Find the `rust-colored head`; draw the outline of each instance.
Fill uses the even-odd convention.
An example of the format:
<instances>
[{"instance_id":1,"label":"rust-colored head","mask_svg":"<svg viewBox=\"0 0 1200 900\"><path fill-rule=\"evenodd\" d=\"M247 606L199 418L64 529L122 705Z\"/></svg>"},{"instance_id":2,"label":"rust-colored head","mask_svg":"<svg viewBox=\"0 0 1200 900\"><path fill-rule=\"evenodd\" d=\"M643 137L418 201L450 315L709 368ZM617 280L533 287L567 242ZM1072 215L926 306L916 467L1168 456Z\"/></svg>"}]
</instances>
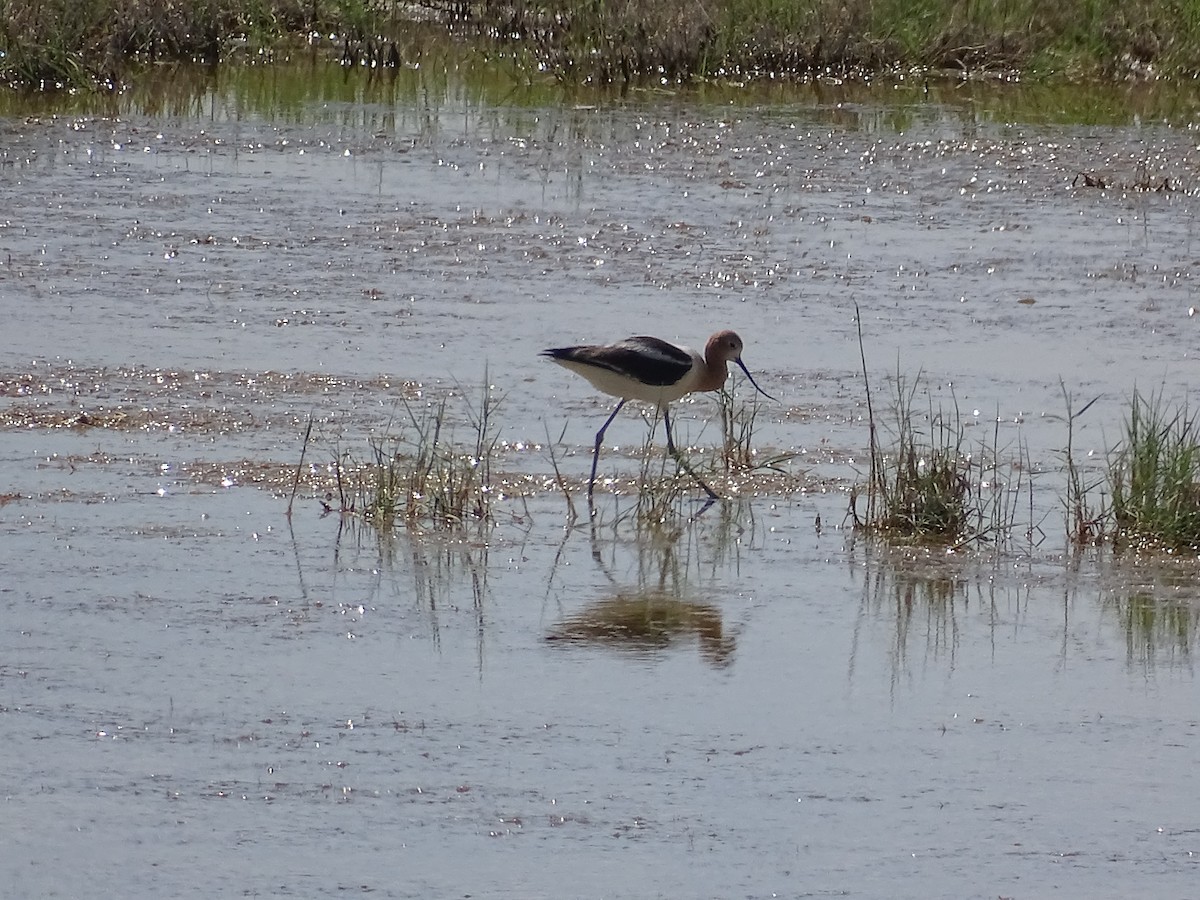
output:
<instances>
[{"instance_id":1,"label":"rust-colored head","mask_svg":"<svg viewBox=\"0 0 1200 900\"><path fill-rule=\"evenodd\" d=\"M739 335L731 330L722 330L712 335L707 342L705 350L705 359L714 376L715 386L709 390L719 390L725 380L727 373L727 363L731 361L738 365L757 391L770 399L776 399L760 388L742 361L743 342Z\"/></svg>"},{"instance_id":2,"label":"rust-colored head","mask_svg":"<svg viewBox=\"0 0 1200 900\"><path fill-rule=\"evenodd\" d=\"M705 358L710 364L740 360L744 345L742 340L733 330L723 330L714 334L708 339L705 350Z\"/></svg>"}]
</instances>

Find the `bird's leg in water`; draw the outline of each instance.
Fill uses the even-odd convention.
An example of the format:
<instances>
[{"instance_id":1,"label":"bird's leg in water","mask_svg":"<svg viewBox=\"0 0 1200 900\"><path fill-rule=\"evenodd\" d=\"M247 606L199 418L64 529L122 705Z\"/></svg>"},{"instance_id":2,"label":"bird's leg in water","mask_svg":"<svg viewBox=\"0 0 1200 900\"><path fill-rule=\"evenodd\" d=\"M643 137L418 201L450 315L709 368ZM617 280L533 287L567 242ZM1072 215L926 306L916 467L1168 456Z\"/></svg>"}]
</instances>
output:
<instances>
[{"instance_id":1,"label":"bird's leg in water","mask_svg":"<svg viewBox=\"0 0 1200 900\"><path fill-rule=\"evenodd\" d=\"M668 408L664 405L662 409L667 439L668 452L674 457L678 465L691 476L706 493L711 500L719 499L719 495L715 493L693 469L676 447L673 440Z\"/></svg>"},{"instance_id":2,"label":"bird's leg in water","mask_svg":"<svg viewBox=\"0 0 1200 900\"><path fill-rule=\"evenodd\" d=\"M621 399L611 414L596 434L594 447L592 467L587 496L590 504L593 496L595 479L597 470L598 456L606 430L615 418L625 403L626 399Z\"/></svg>"}]
</instances>

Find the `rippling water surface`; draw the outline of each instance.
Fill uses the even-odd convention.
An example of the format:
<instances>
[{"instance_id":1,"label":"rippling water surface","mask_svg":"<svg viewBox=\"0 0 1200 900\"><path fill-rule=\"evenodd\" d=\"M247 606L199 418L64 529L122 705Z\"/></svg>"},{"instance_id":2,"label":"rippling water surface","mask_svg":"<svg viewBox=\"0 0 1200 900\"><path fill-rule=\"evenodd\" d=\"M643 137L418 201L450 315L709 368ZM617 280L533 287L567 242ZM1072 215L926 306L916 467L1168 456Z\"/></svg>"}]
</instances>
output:
<instances>
[{"instance_id":1,"label":"rippling water surface","mask_svg":"<svg viewBox=\"0 0 1200 900\"><path fill-rule=\"evenodd\" d=\"M1193 561L1136 561L1067 551L1062 516L1065 391L1078 407L1096 397L1073 434L1079 464L1097 474L1135 388L1186 400L1197 381L1196 181L1200 152L1188 109L1100 91L1074 97L965 86L645 94L583 103L529 90L485 92L414 74L368 84L356 72L254 69L108 101L10 108L0 125L0 309L7 338L0 359L1 715L7 760L0 879L5 897L270 895L274 896L887 897L1191 896L1199 876L1200 828L1188 783L1200 730L1193 657L1200 609ZM580 380L536 358L542 347L646 333L694 344L725 326L744 336L747 364L778 403L762 406L754 435L761 454L788 454L785 478L743 483L734 497L659 529L629 517L647 424L630 410L608 432L595 525L570 519L554 466L580 501L594 434L611 405ZM920 403L959 411L969 440L1003 448L1003 485L1020 487L1015 541L1001 552L886 549L844 528L849 487L861 481L868 434L855 307L876 392L898 371L919 385ZM498 397L495 524L450 533L404 528L386 535L324 511L330 464L447 397L448 427L464 435L485 377ZM720 438L711 398L680 403L676 426L700 456ZM309 417L314 429L291 519L285 513Z\"/></svg>"}]
</instances>

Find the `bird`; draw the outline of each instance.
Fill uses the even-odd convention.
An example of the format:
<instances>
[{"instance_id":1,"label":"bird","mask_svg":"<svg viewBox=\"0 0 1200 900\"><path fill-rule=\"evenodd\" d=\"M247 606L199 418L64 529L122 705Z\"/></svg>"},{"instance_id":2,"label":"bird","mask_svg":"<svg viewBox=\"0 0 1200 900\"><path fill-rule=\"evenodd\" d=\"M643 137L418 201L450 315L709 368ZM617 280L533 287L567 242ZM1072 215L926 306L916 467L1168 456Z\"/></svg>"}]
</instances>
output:
<instances>
[{"instance_id":1,"label":"bird","mask_svg":"<svg viewBox=\"0 0 1200 900\"><path fill-rule=\"evenodd\" d=\"M677 451L672 435L668 404L690 393L719 391L727 380L729 361L737 364L757 391L770 399L776 399L757 385L742 359L743 341L733 330L715 332L708 340L703 353L650 336L634 336L608 345L583 345L546 349L539 354L582 376L601 392L619 398L619 402L595 436L588 499L592 501L599 453L606 430L628 400L637 400L655 404L662 414L666 433L668 451L706 492L712 501L719 496L695 473Z\"/></svg>"}]
</instances>

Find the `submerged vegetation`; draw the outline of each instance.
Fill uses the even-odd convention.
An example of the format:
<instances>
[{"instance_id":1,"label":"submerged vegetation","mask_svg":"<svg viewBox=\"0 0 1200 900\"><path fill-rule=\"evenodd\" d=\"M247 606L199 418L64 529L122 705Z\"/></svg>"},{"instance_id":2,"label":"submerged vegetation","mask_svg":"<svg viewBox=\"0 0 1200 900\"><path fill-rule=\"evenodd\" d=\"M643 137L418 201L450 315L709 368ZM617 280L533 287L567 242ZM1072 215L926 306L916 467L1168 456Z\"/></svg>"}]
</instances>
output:
<instances>
[{"instance_id":1,"label":"submerged vegetation","mask_svg":"<svg viewBox=\"0 0 1200 900\"><path fill-rule=\"evenodd\" d=\"M439 32L474 51L509 58L528 73L547 73L567 83L632 84L646 81L676 83L709 78L737 79L859 74L901 69L969 73L992 71L1110 77L1188 77L1200 72L1200 2L1172 0L1064 0L1053 5L1032 0L919 0L637 0L549 3L524 0L199 0L0 0L0 75L10 83L67 86L117 83L130 63L167 60L216 62L235 56L268 60L302 46L339 56L347 65L397 66L414 57Z\"/></svg>"}]
</instances>

